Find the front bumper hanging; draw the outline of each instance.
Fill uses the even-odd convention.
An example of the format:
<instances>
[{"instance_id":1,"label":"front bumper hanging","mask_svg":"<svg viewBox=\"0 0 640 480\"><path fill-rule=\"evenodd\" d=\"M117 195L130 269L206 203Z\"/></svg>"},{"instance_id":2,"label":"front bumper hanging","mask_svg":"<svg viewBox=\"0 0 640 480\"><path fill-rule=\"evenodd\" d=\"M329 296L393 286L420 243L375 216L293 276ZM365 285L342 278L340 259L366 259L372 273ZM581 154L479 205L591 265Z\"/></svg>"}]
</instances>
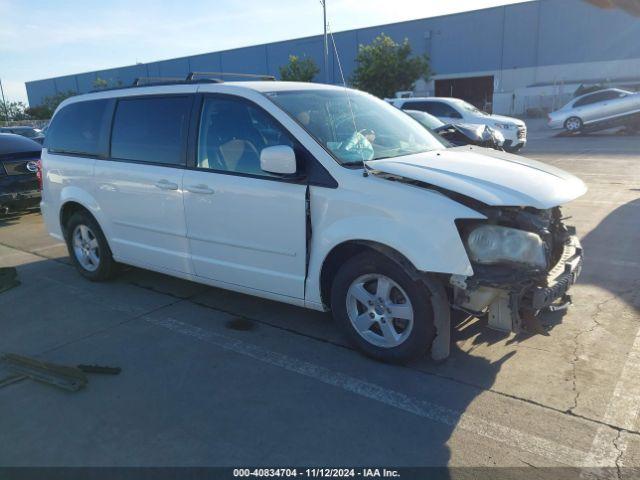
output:
<instances>
[{"instance_id":1,"label":"front bumper hanging","mask_svg":"<svg viewBox=\"0 0 640 480\"><path fill-rule=\"evenodd\" d=\"M452 278L455 293L453 306L477 315L486 313L488 318L488 326L494 329L504 331L542 333L543 329L539 321L539 314L544 311L567 309L571 302L568 291L580 274L583 262L583 251L577 236L570 236L566 240L559 260L549 271L544 278L522 288L508 285L480 285L471 290L465 289L465 285L457 285Z\"/></svg>"}]
</instances>

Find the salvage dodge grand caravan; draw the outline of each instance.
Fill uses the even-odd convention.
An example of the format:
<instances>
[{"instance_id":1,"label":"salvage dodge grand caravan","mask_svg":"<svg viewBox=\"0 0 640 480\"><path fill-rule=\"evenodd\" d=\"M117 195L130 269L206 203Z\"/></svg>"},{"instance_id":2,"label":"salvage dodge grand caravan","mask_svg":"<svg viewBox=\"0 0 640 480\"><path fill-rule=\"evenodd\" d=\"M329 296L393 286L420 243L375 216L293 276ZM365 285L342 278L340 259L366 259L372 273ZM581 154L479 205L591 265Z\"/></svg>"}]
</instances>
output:
<instances>
[{"instance_id":1,"label":"salvage dodge grand caravan","mask_svg":"<svg viewBox=\"0 0 640 480\"><path fill-rule=\"evenodd\" d=\"M502 152L474 147L445 148L440 140L403 112L363 92L318 84L263 81L228 83L194 83L126 88L77 96L64 101L53 116L42 155L43 195L41 207L49 233L67 243L71 258L81 275L96 282L112 277L120 262L202 283L318 310L329 310L353 343L369 356L391 362L406 362L432 350L432 357L443 358L448 354L450 309L455 308L476 316L487 315L490 327L518 331L526 328L542 310L568 301L566 292L579 273L583 254L573 228L564 225L559 206L585 193L583 181L556 168Z\"/></svg>"}]
</instances>

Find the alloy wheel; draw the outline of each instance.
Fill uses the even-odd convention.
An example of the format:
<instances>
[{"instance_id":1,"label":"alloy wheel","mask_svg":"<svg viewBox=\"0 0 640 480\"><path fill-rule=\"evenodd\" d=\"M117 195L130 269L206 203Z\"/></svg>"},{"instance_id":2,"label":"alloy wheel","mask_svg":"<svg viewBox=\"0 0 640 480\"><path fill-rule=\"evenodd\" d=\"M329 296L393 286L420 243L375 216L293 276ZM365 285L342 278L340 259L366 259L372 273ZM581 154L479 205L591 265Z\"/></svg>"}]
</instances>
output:
<instances>
[{"instance_id":1,"label":"alloy wheel","mask_svg":"<svg viewBox=\"0 0 640 480\"><path fill-rule=\"evenodd\" d=\"M397 283L388 277L380 274L368 274L359 277L353 281L347 292L346 298L347 314L354 329L368 342L381 348L393 348L403 343L410 336L414 323L414 310L408 295Z\"/></svg>"},{"instance_id":2,"label":"alloy wheel","mask_svg":"<svg viewBox=\"0 0 640 480\"><path fill-rule=\"evenodd\" d=\"M100 263L100 253L99 244L95 234L87 225L81 224L76 226L73 232L72 237L73 248L75 256L80 265L86 270L92 272L98 270Z\"/></svg>"},{"instance_id":3,"label":"alloy wheel","mask_svg":"<svg viewBox=\"0 0 640 480\"><path fill-rule=\"evenodd\" d=\"M576 131L580 129L581 127L581 122L578 118L572 117L567 120L566 125L567 130L572 131Z\"/></svg>"}]
</instances>

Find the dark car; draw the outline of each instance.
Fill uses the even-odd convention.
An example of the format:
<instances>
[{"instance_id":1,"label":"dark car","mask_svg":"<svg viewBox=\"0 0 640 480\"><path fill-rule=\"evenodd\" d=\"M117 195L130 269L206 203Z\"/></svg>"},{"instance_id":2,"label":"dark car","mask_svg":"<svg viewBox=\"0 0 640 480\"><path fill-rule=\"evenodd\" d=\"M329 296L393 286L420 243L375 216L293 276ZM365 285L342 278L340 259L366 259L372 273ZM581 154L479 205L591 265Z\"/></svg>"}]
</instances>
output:
<instances>
[{"instance_id":1,"label":"dark car","mask_svg":"<svg viewBox=\"0 0 640 480\"><path fill-rule=\"evenodd\" d=\"M10 133L20 135L24 137L29 138L37 142L42 145L45 137L43 131L37 128L29 126L13 126L11 127L0 127L0 133Z\"/></svg>"},{"instance_id":2,"label":"dark car","mask_svg":"<svg viewBox=\"0 0 640 480\"><path fill-rule=\"evenodd\" d=\"M0 213L5 214L14 210L21 210L38 207L40 199L40 192L38 182L38 174L41 151L41 145L31 139L14 134L0 133Z\"/></svg>"},{"instance_id":3,"label":"dark car","mask_svg":"<svg viewBox=\"0 0 640 480\"><path fill-rule=\"evenodd\" d=\"M426 128L441 136L454 146L473 145L481 146L501 150L505 140L502 134L498 131L486 125L466 124L446 124L433 115L422 111L412 110L405 110L403 111L416 120Z\"/></svg>"}]
</instances>

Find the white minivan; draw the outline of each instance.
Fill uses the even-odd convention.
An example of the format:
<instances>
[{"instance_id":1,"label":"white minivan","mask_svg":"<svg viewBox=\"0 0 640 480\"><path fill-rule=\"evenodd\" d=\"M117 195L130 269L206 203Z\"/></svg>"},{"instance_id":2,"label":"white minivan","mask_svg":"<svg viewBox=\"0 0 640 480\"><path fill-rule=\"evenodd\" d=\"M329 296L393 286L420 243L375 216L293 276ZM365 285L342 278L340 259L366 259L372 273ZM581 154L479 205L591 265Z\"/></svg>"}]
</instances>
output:
<instances>
[{"instance_id":1,"label":"white minivan","mask_svg":"<svg viewBox=\"0 0 640 480\"><path fill-rule=\"evenodd\" d=\"M449 345L449 318L451 307L475 315L488 315L491 327L519 331L551 304L568 303L566 292L579 273L583 254L572 229L564 225L559 206L585 193L583 181L554 167L498 151L474 147L448 148L415 120L381 100L359 91L318 84L268 81L220 83L187 81L180 84L131 87L80 95L65 100L54 113L42 153L42 212L50 234L66 242L73 262L81 274L94 282L112 277L119 262L218 287L322 311L329 310L353 343L368 355L389 362L406 362L432 350L432 357L446 357Z\"/></svg>"}]
</instances>

